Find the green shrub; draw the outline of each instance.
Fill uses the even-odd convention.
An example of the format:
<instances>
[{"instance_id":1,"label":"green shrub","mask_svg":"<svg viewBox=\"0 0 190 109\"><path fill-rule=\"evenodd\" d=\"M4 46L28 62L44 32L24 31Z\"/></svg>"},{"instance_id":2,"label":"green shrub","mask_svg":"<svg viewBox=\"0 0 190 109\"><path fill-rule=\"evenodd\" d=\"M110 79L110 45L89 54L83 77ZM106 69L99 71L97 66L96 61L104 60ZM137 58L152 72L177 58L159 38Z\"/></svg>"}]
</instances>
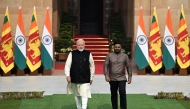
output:
<instances>
[{"instance_id":1,"label":"green shrub","mask_svg":"<svg viewBox=\"0 0 190 109\"><path fill-rule=\"evenodd\" d=\"M131 38L127 38L125 32L122 18L120 12L112 12L110 15L108 22L109 35L110 43L110 48L112 52L113 50L113 43L114 41L118 41L122 43L122 52L126 52L124 53L128 54L129 58L132 56L130 56L131 54L131 40L132 42Z\"/></svg>"},{"instance_id":2,"label":"green shrub","mask_svg":"<svg viewBox=\"0 0 190 109\"><path fill-rule=\"evenodd\" d=\"M73 48L74 31L75 28L73 24L73 16L66 12L63 12L62 14L60 27L59 30L59 36L57 40L55 40L55 52L59 53L61 52L63 52L61 53L66 52L66 53L71 51L67 51ZM66 50L63 50L64 49Z\"/></svg>"},{"instance_id":3,"label":"green shrub","mask_svg":"<svg viewBox=\"0 0 190 109\"><path fill-rule=\"evenodd\" d=\"M41 91L37 92L38 91L35 91L31 92L0 92L0 99L5 100L11 100L15 99L16 100L27 99L38 98L42 98L45 91Z\"/></svg>"},{"instance_id":4,"label":"green shrub","mask_svg":"<svg viewBox=\"0 0 190 109\"><path fill-rule=\"evenodd\" d=\"M183 100L185 96L184 95L182 92L161 92L163 91L159 92L158 93L155 97L155 99L170 99Z\"/></svg>"}]
</instances>

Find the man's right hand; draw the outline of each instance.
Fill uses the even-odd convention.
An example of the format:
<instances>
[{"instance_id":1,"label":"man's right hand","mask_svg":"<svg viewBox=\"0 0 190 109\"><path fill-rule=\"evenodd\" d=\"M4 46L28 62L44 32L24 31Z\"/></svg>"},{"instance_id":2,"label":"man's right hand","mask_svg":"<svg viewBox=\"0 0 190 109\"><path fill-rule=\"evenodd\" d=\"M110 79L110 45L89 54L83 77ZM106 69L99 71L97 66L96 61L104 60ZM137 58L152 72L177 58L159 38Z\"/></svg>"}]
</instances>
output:
<instances>
[{"instance_id":1,"label":"man's right hand","mask_svg":"<svg viewBox=\"0 0 190 109\"><path fill-rule=\"evenodd\" d=\"M110 82L110 78L106 78L106 81L109 82Z\"/></svg>"},{"instance_id":2,"label":"man's right hand","mask_svg":"<svg viewBox=\"0 0 190 109\"><path fill-rule=\"evenodd\" d=\"M66 78L68 83L72 82L71 81L71 80L70 76L67 76Z\"/></svg>"}]
</instances>

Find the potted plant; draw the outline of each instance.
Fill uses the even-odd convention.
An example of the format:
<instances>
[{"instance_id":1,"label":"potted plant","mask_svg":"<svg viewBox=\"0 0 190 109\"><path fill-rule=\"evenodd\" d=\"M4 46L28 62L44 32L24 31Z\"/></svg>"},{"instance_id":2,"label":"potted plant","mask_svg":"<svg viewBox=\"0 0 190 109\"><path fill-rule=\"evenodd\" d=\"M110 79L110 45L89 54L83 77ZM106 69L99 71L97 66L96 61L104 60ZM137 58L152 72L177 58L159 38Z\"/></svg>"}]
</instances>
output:
<instances>
[{"instance_id":1,"label":"potted plant","mask_svg":"<svg viewBox=\"0 0 190 109\"><path fill-rule=\"evenodd\" d=\"M74 38L74 30L75 28L73 24L73 18L69 13L63 12L62 15L61 20L61 24L59 30L59 36L57 40L55 40L55 54L56 60L66 60L69 53L70 52L72 51Z\"/></svg>"},{"instance_id":2,"label":"potted plant","mask_svg":"<svg viewBox=\"0 0 190 109\"><path fill-rule=\"evenodd\" d=\"M55 54L57 54L57 60L60 60L58 61L62 60L66 60L69 54L72 50L72 48L70 47L66 48L62 48L59 50L60 52Z\"/></svg>"},{"instance_id":3,"label":"potted plant","mask_svg":"<svg viewBox=\"0 0 190 109\"><path fill-rule=\"evenodd\" d=\"M55 54L56 60L61 61L59 60L64 60L64 62L67 58L68 54L72 51L73 41L71 40L61 39L59 39L55 41Z\"/></svg>"}]
</instances>

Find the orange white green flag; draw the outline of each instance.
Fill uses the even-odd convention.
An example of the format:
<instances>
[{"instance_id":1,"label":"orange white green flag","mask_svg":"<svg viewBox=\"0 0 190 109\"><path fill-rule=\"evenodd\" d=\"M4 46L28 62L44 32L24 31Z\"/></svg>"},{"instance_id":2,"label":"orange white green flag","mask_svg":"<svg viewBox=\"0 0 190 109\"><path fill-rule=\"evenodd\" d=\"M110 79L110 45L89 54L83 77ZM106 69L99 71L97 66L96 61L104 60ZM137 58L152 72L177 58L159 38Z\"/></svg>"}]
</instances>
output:
<instances>
[{"instance_id":1,"label":"orange white green flag","mask_svg":"<svg viewBox=\"0 0 190 109\"><path fill-rule=\"evenodd\" d=\"M168 7L168 9L166 21L165 31L163 41L164 45L163 43L163 63L166 69L168 70L172 69L175 65L175 59L176 61L175 52L175 43L174 34L172 26L172 22L171 18L170 7Z\"/></svg>"},{"instance_id":2,"label":"orange white green flag","mask_svg":"<svg viewBox=\"0 0 190 109\"><path fill-rule=\"evenodd\" d=\"M154 9L154 11L152 19L151 29L150 31L150 35L149 42L150 40L149 53L149 58L150 56L149 64L151 68L153 71L154 72L155 72L161 68L162 66L162 58L161 43L161 38L159 26L158 21L156 10L155 6Z\"/></svg>"},{"instance_id":3,"label":"orange white green flag","mask_svg":"<svg viewBox=\"0 0 190 109\"><path fill-rule=\"evenodd\" d=\"M179 24L178 30L177 45L177 61L178 63L181 68L186 68L190 65L189 58L190 53L189 50L189 41L187 27L185 16L183 6L182 4L181 9Z\"/></svg>"},{"instance_id":4,"label":"orange white green flag","mask_svg":"<svg viewBox=\"0 0 190 109\"><path fill-rule=\"evenodd\" d=\"M41 58L40 45L41 41L40 40L38 26L37 21L36 10L34 6L34 8L32 18L31 24L30 26L30 30L28 39L27 52L27 64L29 68L31 71L32 72L38 69L41 65Z\"/></svg>"},{"instance_id":5,"label":"orange white green flag","mask_svg":"<svg viewBox=\"0 0 190 109\"><path fill-rule=\"evenodd\" d=\"M134 56L134 59L139 69L141 70L147 66L148 66L149 62L148 46L148 42L145 29L143 18L142 12L142 8L141 6L140 13L138 26L136 40L136 44Z\"/></svg>"},{"instance_id":6,"label":"orange white green flag","mask_svg":"<svg viewBox=\"0 0 190 109\"><path fill-rule=\"evenodd\" d=\"M1 59L1 67L5 74L11 70L14 66L13 53L13 43L11 33L11 28L9 16L8 7L6 9L6 13L5 13L3 25L2 30L1 45L0 49Z\"/></svg>"},{"instance_id":7,"label":"orange white green flag","mask_svg":"<svg viewBox=\"0 0 190 109\"><path fill-rule=\"evenodd\" d=\"M22 16L22 11L21 7L19 7L18 16L16 30L15 39L14 54L14 59L15 63L20 70L24 70L26 67L26 39L24 33L24 28Z\"/></svg>"},{"instance_id":8,"label":"orange white green flag","mask_svg":"<svg viewBox=\"0 0 190 109\"><path fill-rule=\"evenodd\" d=\"M53 43L52 32L49 13L49 8L48 6L46 13L45 21L44 26L42 37L41 42L42 43L41 46L41 54L42 52L41 57L42 63L45 69L48 70L52 68L53 64Z\"/></svg>"}]
</instances>

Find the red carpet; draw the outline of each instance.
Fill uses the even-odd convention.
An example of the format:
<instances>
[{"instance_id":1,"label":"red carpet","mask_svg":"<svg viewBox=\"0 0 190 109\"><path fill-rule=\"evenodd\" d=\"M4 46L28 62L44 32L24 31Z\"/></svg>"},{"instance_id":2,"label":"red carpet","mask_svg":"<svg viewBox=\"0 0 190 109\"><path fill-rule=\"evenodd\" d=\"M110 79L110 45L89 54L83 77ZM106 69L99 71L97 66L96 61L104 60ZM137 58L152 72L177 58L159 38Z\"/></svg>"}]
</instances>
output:
<instances>
[{"instance_id":1,"label":"red carpet","mask_svg":"<svg viewBox=\"0 0 190 109\"><path fill-rule=\"evenodd\" d=\"M85 41L85 49L91 52L94 60L96 62L104 61L105 59L105 58L109 52L110 51L109 48L109 40L108 36L98 35L75 35L74 39L74 43L73 48L75 51L76 47L76 41L80 38L84 39Z\"/></svg>"},{"instance_id":2,"label":"red carpet","mask_svg":"<svg viewBox=\"0 0 190 109\"><path fill-rule=\"evenodd\" d=\"M95 62L95 74L103 74L104 70L103 72L104 62Z\"/></svg>"},{"instance_id":3,"label":"red carpet","mask_svg":"<svg viewBox=\"0 0 190 109\"><path fill-rule=\"evenodd\" d=\"M60 62L61 63L56 62L55 67L56 70L64 70L65 64Z\"/></svg>"},{"instance_id":4,"label":"red carpet","mask_svg":"<svg viewBox=\"0 0 190 109\"><path fill-rule=\"evenodd\" d=\"M103 74L103 68L104 62L95 62L95 74ZM56 62L55 67L56 70L64 70L65 64L66 63L60 62Z\"/></svg>"}]
</instances>

